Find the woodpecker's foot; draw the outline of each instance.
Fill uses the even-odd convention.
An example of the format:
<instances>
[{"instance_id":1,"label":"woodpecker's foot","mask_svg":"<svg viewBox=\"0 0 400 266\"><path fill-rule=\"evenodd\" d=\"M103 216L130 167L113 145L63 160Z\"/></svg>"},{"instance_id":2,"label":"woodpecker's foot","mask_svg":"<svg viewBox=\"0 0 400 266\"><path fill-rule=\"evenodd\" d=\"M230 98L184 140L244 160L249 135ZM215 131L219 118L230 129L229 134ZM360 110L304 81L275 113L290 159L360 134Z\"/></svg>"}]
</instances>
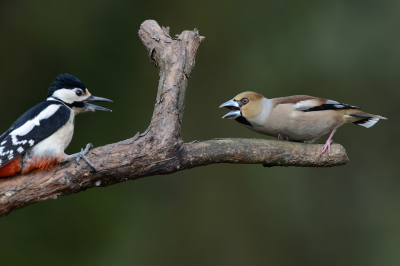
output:
<instances>
[{"instance_id":1,"label":"woodpecker's foot","mask_svg":"<svg viewBox=\"0 0 400 266\"><path fill-rule=\"evenodd\" d=\"M68 158L76 158L76 162L78 165L81 158L92 168L92 169L95 173L97 171L96 169L91 162L87 159L86 154L89 150L91 148L93 148L93 144L90 143L89 142L84 150L82 147L81 152L73 154L68 156Z\"/></svg>"}]
</instances>

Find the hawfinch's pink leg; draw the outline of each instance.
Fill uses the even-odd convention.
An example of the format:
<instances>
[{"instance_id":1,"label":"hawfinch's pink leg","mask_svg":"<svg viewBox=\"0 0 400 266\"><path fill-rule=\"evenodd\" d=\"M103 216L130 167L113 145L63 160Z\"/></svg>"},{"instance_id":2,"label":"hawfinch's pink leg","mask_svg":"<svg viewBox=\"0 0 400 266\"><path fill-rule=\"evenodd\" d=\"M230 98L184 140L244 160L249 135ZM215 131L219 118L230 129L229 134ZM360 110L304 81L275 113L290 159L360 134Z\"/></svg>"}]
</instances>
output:
<instances>
[{"instance_id":1,"label":"hawfinch's pink leg","mask_svg":"<svg viewBox=\"0 0 400 266\"><path fill-rule=\"evenodd\" d=\"M333 142L332 139L333 136L336 131L336 129L332 130L332 131L328 139L322 149L320 153L321 156L326 150L327 148L328 150L328 155L330 155L330 144Z\"/></svg>"}]
</instances>

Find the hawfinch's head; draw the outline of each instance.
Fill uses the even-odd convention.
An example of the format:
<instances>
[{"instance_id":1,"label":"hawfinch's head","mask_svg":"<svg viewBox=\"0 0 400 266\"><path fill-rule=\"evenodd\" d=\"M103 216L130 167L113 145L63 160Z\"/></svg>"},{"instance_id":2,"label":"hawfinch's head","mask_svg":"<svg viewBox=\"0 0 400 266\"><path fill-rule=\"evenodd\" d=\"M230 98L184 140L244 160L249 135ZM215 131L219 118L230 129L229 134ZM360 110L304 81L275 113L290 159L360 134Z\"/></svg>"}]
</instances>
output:
<instances>
[{"instance_id":1,"label":"hawfinch's head","mask_svg":"<svg viewBox=\"0 0 400 266\"><path fill-rule=\"evenodd\" d=\"M233 99L224 103L219 107L225 107L232 110L221 118L235 119L239 122L246 124L250 122L242 120L245 118L244 120L256 120L258 115L262 112L263 108L263 101L264 97L258 93L252 92L243 92L234 97Z\"/></svg>"}]
</instances>

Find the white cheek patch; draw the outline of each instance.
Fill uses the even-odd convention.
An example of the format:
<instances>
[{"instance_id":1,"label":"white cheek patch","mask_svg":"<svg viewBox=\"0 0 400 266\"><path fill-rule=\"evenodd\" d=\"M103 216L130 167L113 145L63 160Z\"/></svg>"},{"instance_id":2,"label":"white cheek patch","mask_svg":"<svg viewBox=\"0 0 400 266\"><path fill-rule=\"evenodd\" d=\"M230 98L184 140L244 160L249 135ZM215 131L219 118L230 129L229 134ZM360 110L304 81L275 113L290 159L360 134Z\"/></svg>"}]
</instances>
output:
<instances>
[{"instance_id":1,"label":"white cheek patch","mask_svg":"<svg viewBox=\"0 0 400 266\"><path fill-rule=\"evenodd\" d=\"M74 102L81 101L82 101L83 97L82 96L80 97L76 95L75 91L79 89L80 90L79 88L74 88L76 89L60 89L54 92L52 96L61 100L66 103L71 104Z\"/></svg>"}]
</instances>

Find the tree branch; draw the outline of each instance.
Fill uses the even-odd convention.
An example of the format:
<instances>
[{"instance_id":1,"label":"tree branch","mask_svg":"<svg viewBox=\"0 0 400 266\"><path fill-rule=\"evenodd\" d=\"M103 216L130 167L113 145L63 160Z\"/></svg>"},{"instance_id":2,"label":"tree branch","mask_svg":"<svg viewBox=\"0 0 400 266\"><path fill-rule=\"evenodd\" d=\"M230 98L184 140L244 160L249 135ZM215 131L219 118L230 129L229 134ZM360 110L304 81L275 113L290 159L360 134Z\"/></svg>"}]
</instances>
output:
<instances>
[{"instance_id":1,"label":"tree branch","mask_svg":"<svg viewBox=\"0 0 400 266\"><path fill-rule=\"evenodd\" d=\"M285 141L257 139L217 139L199 142L195 141L194 142L185 144L182 153L180 166L180 170L189 169L195 167L218 163L262 164L267 167L278 166L322 167L328 167L347 164L348 158L342 145L336 144L332 145L333 149L330 156L323 157L319 156L320 151L323 145L315 145L298 143Z\"/></svg>"},{"instance_id":2,"label":"tree branch","mask_svg":"<svg viewBox=\"0 0 400 266\"><path fill-rule=\"evenodd\" d=\"M195 167L218 163L262 164L269 167L274 166L308 166L321 167L343 165L349 160L344 149L339 143L332 146L330 158L328 155L319 156L319 151L323 145L315 145L289 142L258 139L218 139L184 144L181 138L180 133L187 82L194 68L196 51L205 39L199 35L197 30L182 32L175 40L169 36L169 29L161 27L154 21L148 19L140 27L139 36L147 50L150 58L159 70L159 79L158 92L154 110L150 125L145 132L127 140L97 148L90 151L87 156L94 165L98 171L94 173L90 172L90 168L84 163L78 164L73 161L61 165L49 171L34 171L25 175L19 175L0 179L0 216L6 215L13 211L34 203L51 199L99 186L106 186L151 175L168 174Z\"/></svg>"}]
</instances>

